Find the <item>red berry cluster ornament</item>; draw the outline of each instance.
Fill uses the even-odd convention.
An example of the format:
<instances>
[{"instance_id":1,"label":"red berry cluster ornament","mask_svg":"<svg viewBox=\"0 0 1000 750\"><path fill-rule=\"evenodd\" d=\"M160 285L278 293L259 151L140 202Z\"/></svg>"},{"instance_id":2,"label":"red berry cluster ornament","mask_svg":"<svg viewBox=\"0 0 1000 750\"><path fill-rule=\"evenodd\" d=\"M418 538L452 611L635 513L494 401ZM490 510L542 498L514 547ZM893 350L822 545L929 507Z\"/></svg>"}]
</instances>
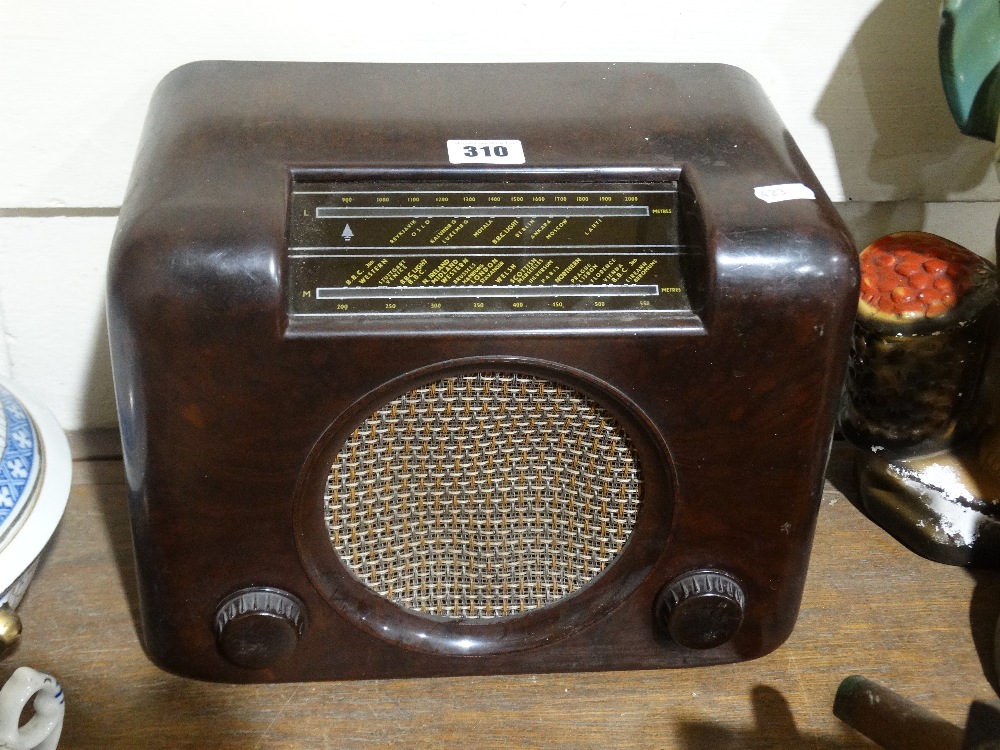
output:
<instances>
[{"instance_id":1,"label":"red berry cluster ornament","mask_svg":"<svg viewBox=\"0 0 1000 750\"><path fill-rule=\"evenodd\" d=\"M866 248L860 256L862 277L860 299L884 315L894 316L900 319L936 318L953 309L974 284L977 276L987 271L987 263L958 245L937 236L918 232L902 232L884 237Z\"/></svg>"}]
</instances>

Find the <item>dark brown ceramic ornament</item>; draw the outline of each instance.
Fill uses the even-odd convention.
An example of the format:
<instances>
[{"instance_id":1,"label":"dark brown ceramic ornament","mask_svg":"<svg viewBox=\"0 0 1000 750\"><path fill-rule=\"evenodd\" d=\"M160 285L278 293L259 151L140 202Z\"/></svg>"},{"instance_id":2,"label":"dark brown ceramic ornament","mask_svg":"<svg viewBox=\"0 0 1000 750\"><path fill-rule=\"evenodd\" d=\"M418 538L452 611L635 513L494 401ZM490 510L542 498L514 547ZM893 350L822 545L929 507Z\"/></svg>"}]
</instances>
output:
<instances>
[{"instance_id":1,"label":"dark brown ceramic ornament","mask_svg":"<svg viewBox=\"0 0 1000 750\"><path fill-rule=\"evenodd\" d=\"M865 450L860 459L862 501L867 514L919 554L950 564L1000 565L1000 527L996 522L1000 499L995 488L997 471L991 448L997 441L989 427L990 380L983 375L995 332L997 280L994 266L976 254L939 236L920 232L900 232L880 239L861 252L862 283L854 342L841 422L844 435Z\"/></svg>"}]
</instances>

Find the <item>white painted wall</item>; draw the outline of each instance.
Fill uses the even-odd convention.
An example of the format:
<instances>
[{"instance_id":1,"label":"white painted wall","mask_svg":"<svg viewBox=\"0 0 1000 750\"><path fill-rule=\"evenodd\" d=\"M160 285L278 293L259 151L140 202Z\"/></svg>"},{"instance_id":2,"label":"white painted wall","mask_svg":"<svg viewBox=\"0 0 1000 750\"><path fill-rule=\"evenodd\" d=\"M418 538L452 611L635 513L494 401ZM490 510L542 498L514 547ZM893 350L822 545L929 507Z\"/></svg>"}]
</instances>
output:
<instances>
[{"instance_id":1,"label":"white painted wall","mask_svg":"<svg viewBox=\"0 0 1000 750\"><path fill-rule=\"evenodd\" d=\"M992 145L961 136L951 121L939 82L936 57L938 0L841 0L835 4L787 0L700 0L694 4L663 0L489 2L453 1L339 3L315 0L288 0L282 3L231 0L152 2L0 0L0 334L0 375L16 378L49 404L66 429L114 423L102 304L103 272L111 236L150 94L161 77L179 64L205 58L361 61L717 61L743 66L761 82L862 245L888 231L923 228L944 234L985 254L992 254L994 224L1000 211L1000 188L992 166Z\"/></svg>"}]
</instances>

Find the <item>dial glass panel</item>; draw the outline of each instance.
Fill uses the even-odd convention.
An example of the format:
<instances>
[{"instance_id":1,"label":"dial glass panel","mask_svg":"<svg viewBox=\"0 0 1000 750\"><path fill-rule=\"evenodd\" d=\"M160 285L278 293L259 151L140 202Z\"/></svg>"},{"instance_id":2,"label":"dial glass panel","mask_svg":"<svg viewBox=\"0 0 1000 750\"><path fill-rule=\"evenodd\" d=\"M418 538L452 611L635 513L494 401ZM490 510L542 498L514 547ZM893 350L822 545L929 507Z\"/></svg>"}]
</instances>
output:
<instances>
[{"instance_id":1,"label":"dial glass panel","mask_svg":"<svg viewBox=\"0 0 1000 750\"><path fill-rule=\"evenodd\" d=\"M307 182L295 181L290 199L289 248L289 311L292 316L395 315L448 313L497 314L691 311L682 279L681 263L690 250L680 240L676 183L587 183Z\"/></svg>"}]
</instances>

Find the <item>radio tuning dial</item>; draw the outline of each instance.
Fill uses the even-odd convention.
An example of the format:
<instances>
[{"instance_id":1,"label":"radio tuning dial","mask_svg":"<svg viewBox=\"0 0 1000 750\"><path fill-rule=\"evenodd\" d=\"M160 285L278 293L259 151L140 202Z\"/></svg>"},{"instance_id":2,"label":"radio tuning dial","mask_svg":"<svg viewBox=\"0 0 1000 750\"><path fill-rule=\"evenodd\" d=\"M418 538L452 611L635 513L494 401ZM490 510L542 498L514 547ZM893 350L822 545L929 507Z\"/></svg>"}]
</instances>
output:
<instances>
[{"instance_id":1,"label":"radio tuning dial","mask_svg":"<svg viewBox=\"0 0 1000 750\"><path fill-rule=\"evenodd\" d=\"M700 650L713 648L723 645L734 637L742 625L745 607L745 594L737 581L727 574L712 570L701 570L687 573L676 579L663 589L657 599L655 610L657 622L668 632L673 641L687 648Z\"/></svg>"},{"instance_id":2,"label":"radio tuning dial","mask_svg":"<svg viewBox=\"0 0 1000 750\"><path fill-rule=\"evenodd\" d=\"M280 589L268 587L252 587L235 592L221 602L217 610L214 624L220 650L228 661L237 666L250 669L260 669L274 665L293 651L306 627L305 605L295 597Z\"/></svg>"}]
</instances>

